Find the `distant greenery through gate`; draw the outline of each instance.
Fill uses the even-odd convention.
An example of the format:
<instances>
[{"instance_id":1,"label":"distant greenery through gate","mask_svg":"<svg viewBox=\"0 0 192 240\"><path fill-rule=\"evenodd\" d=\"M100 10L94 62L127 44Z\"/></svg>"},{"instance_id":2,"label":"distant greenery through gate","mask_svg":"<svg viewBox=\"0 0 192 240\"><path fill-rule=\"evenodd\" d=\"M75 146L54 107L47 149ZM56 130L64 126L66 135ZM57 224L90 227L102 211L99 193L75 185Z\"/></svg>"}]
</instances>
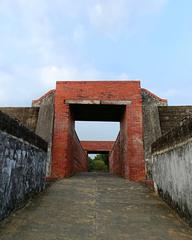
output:
<instances>
[{"instance_id":1,"label":"distant greenery through gate","mask_svg":"<svg viewBox=\"0 0 192 240\"><path fill-rule=\"evenodd\" d=\"M93 158L92 159L89 155L88 157L88 161L89 171L91 172L95 171L99 171L108 172L109 170L109 165L108 154L98 154Z\"/></svg>"}]
</instances>

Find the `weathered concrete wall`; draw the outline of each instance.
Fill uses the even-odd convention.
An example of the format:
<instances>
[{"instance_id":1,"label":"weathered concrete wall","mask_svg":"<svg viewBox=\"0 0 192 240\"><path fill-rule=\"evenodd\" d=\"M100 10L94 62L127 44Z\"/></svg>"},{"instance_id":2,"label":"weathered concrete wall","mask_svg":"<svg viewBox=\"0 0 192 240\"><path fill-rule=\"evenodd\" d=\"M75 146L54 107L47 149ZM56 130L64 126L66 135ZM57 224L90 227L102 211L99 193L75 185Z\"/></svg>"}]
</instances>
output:
<instances>
[{"instance_id":1,"label":"weathered concrete wall","mask_svg":"<svg viewBox=\"0 0 192 240\"><path fill-rule=\"evenodd\" d=\"M40 100L42 101L38 102L33 101L33 106L36 106L40 108L39 111L37 124L35 133L38 135L46 141L49 142L52 140L53 123L54 115L54 94L52 93L53 94L46 95L46 97Z\"/></svg>"},{"instance_id":2,"label":"weathered concrete wall","mask_svg":"<svg viewBox=\"0 0 192 240\"><path fill-rule=\"evenodd\" d=\"M142 95L143 115L144 139L145 159L147 176L150 179L152 176L152 172L151 153L151 144L161 137L161 130L159 118L158 106L165 106L167 105L167 101L158 97L147 90L146 89L142 89Z\"/></svg>"},{"instance_id":3,"label":"weathered concrete wall","mask_svg":"<svg viewBox=\"0 0 192 240\"><path fill-rule=\"evenodd\" d=\"M192 106L164 106L162 107L158 107L159 113L160 122L161 130L163 135L170 131L172 129L178 126L183 119L188 116L192 116Z\"/></svg>"},{"instance_id":4,"label":"weathered concrete wall","mask_svg":"<svg viewBox=\"0 0 192 240\"><path fill-rule=\"evenodd\" d=\"M152 151L153 155L152 157L153 165L153 178L156 187L159 193L171 206L177 210L180 215L184 217L192 224L192 159L192 120L185 122L182 126L172 129L170 132L159 139L152 145Z\"/></svg>"},{"instance_id":5,"label":"weathered concrete wall","mask_svg":"<svg viewBox=\"0 0 192 240\"><path fill-rule=\"evenodd\" d=\"M39 112L39 108L37 107L1 107L0 110L1 111L8 115L12 118L19 120L22 124L32 131L34 131L35 132L37 124L38 116Z\"/></svg>"},{"instance_id":6,"label":"weathered concrete wall","mask_svg":"<svg viewBox=\"0 0 192 240\"><path fill-rule=\"evenodd\" d=\"M122 159L120 155L120 133L119 133L117 138L110 153L109 158L109 169L110 173L113 173L121 176L122 174Z\"/></svg>"},{"instance_id":7,"label":"weathered concrete wall","mask_svg":"<svg viewBox=\"0 0 192 240\"><path fill-rule=\"evenodd\" d=\"M32 104L35 107L39 107L38 121L37 122L35 133L45 140L47 143L48 141L48 155L46 167L46 175L49 176L51 175L51 159L52 159L51 155L52 141L53 134L54 116L54 91L52 90L45 94L44 96L37 100L34 100Z\"/></svg>"},{"instance_id":8,"label":"weathered concrete wall","mask_svg":"<svg viewBox=\"0 0 192 240\"><path fill-rule=\"evenodd\" d=\"M25 202L31 195L40 191L44 188L45 182L45 166L47 155L46 151L47 147L47 143L42 139L17 122L1 112L0 113L0 220L4 218L13 210L17 208L22 206Z\"/></svg>"}]
</instances>

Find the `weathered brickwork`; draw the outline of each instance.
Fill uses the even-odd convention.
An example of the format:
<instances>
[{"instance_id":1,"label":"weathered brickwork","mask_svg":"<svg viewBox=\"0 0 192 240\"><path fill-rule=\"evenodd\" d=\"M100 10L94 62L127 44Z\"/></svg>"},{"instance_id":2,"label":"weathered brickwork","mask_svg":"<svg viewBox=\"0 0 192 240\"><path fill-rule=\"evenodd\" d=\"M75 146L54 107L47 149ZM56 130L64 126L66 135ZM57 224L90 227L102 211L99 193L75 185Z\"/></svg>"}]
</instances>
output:
<instances>
[{"instance_id":1,"label":"weathered brickwork","mask_svg":"<svg viewBox=\"0 0 192 240\"><path fill-rule=\"evenodd\" d=\"M142 110L142 103L140 83L139 81L134 81L98 82L85 82L57 82L55 97L55 114L53 143L52 154L53 159L52 166L52 173L53 177L64 177L71 176L73 168L71 158L72 154L70 144L71 133L71 128L75 119L73 119L73 114L70 109L70 105L64 102L67 100L72 100L77 101L81 100L100 101L122 101L129 100L130 104L126 106L121 122L121 155L124 165L124 169L121 175L132 180L140 180L145 178L143 139Z\"/></svg>"},{"instance_id":2,"label":"weathered brickwork","mask_svg":"<svg viewBox=\"0 0 192 240\"><path fill-rule=\"evenodd\" d=\"M81 141L81 144L84 150L89 153L108 152L110 152L112 149L115 142L113 141Z\"/></svg>"},{"instance_id":3,"label":"weathered brickwork","mask_svg":"<svg viewBox=\"0 0 192 240\"><path fill-rule=\"evenodd\" d=\"M72 147L71 151L72 155L73 167L73 173L83 172L87 172L88 170L88 161L87 157L88 157L80 142L80 141L74 129L72 129L72 135L70 139L71 142L70 146Z\"/></svg>"},{"instance_id":4,"label":"weathered brickwork","mask_svg":"<svg viewBox=\"0 0 192 240\"><path fill-rule=\"evenodd\" d=\"M192 153L192 121L188 120L179 126L173 129L165 135L156 141L152 146L152 150L153 156L152 155L153 167L153 179L155 183L157 189L160 195L174 208L178 211L180 215L186 218L191 225L192 223L192 201L191 203L192 195L192 163L191 159Z\"/></svg>"},{"instance_id":5,"label":"weathered brickwork","mask_svg":"<svg viewBox=\"0 0 192 240\"><path fill-rule=\"evenodd\" d=\"M109 166L110 172L118 175L122 175L122 160L120 154L120 143L121 145L120 138L120 133L119 133L117 138L110 153L109 158Z\"/></svg>"},{"instance_id":6,"label":"weathered brickwork","mask_svg":"<svg viewBox=\"0 0 192 240\"><path fill-rule=\"evenodd\" d=\"M0 112L0 220L7 216L11 211L17 208L22 206L31 195L40 191L44 188L45 184L45 168L46 160L47 156L46 149L47 144L41 139L33 133L28 130L17 122Z\"/></svg>"}]
</instances>

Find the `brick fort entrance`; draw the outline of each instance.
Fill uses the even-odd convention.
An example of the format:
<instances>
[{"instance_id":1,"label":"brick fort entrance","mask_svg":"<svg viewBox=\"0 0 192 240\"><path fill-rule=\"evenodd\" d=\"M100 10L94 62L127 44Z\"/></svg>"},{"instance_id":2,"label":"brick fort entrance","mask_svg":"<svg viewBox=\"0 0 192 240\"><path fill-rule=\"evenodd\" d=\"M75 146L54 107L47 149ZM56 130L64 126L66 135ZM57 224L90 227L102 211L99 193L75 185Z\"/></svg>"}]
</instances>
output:
<instances>
[{"instance_id":1,"label":"brick fort entrance","mask_svg":"<svg viewBox=\"0 0 192 240\"><path fill-rule=\"evenodd\" d=\"M144 157L142 111L142 96L141 92L140 81L82 81L74 82L67 81L63 82L57 82L55 94L55 111L54 128L52 148L52 177L60 178L67 177L81 171L87 171L87 154L75 131L75 121L111 121L120 122L120 132L110 151L109 160L110 172L120 175L130 180L137 181L145 179L145 168Z\"/></svg>"}]
</instances>

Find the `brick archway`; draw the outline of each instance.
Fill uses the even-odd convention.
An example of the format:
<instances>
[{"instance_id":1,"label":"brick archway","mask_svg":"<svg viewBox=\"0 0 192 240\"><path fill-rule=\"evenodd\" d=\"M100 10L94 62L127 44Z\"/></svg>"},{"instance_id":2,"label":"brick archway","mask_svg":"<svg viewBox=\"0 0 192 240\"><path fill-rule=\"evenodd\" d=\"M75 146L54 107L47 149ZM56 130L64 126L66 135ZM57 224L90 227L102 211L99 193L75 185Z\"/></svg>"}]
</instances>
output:
<instances>
[{"instance_id":1,"label":"brick archway","mask_svg":"<svg viewBox=\"0 0 192 240\"><path fill-rule=\"evenodd\" d=\"M120 121L120 133L114 145L110 156L112 164L111 171L131 180L137 181L145 179L144 149L143 144L142 104L140 81L111 81L113 82L105 81L82 81L80 82L57 82L55 97L55 113L54 130L52 152L52 176L61 178L70 176L74 173L80 171L85 171L87 167L86 155L75 132L75 120L104 121Z\"/></svg>"}]
</instances>

